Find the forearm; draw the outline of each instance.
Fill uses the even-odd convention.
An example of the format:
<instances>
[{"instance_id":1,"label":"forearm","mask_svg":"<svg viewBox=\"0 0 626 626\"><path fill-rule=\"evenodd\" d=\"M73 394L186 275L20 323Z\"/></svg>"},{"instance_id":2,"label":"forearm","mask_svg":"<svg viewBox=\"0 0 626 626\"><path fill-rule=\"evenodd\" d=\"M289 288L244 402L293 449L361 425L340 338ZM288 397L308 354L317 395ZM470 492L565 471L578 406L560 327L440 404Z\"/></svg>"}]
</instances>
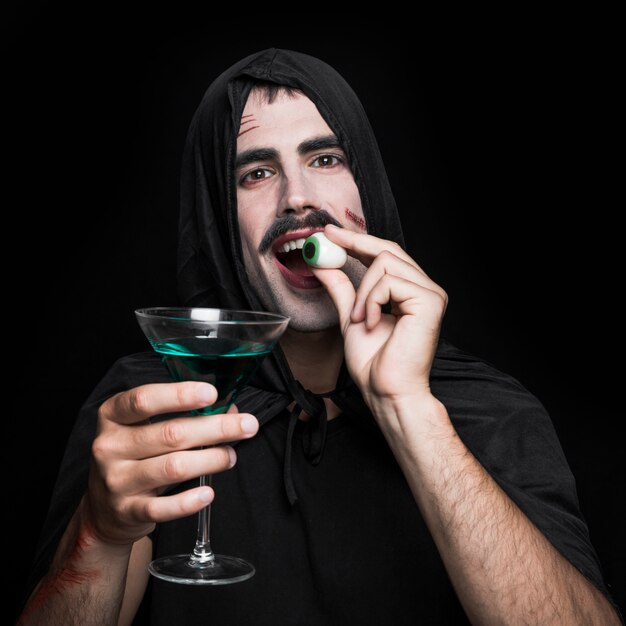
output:
<instances>
[{"instance_id":1,"label":"forearm","mask_svg":"<svg viewBox=\"0 0 626 626\"><path fill-rule=\"evenodd\" d=\"M397 459L433 537L458 596L472 622L479 624L620 624L609 602L565 559L561 556L487 473L458 437L443 405L433 400L374 404L377 419Z\"/></svg>"},{"instance_id":2,"label":"forearm","mask_svg":"<svg viewBox=\"0 0 626 626\"><path fill-rule=\"evenodd\" d=\"M43 625L49 626L60 625L103 626L116 625L124 595L127 568L132 545L107 545L95 537L81 505L72 519L62 539L49 572L34 591L18 622L18 626Z\"/></svg>"}]
</instances>

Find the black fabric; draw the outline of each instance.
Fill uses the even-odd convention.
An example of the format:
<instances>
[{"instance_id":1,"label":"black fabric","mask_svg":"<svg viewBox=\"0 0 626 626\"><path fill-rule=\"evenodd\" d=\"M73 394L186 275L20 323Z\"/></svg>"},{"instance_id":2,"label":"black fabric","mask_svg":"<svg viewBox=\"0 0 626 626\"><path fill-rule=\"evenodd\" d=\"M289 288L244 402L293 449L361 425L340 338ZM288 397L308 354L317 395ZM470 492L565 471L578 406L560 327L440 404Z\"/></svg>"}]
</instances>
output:
<instances>
[{"instance_id":1,"label":"black fabric","mask_svg":"<svg viewBox=\"0 0 626 626\"><path fill-rule=\"evenodd\" d=\"M236 402L242 411L256 414L262 425L259 436L238 446L239 461L235 469L215 477L217 495L212 529L216 549L250 558L260 570L251 581L207 591L150 581L153 623L287 624L378 623L465 623L432 543L404 481L359 392L343 367L336 389L328 394L344 413L327 427L322 402L293 379L283 353L277 348ZM182 164L179 275L181 301L188 305L260 309L244 273L237 221L233 170L236 134L253 77L299 88L314 102L343 145L353 169L370 234L403 243L398 214L373 133L355 94L335 71L316 59L289 51L267 50L242 60L218 78L208 90L192 122ZM432 389L447 408L461 438L500 485L555 546L598 587L604 590L599 566L578 508L574 482L546 413L537 400L513 380L483 362L460 352L442 340L432 369ZM113 393L149 382L168 381L169 377L156 355L148 353L121 359L98 386L79 415L61 469L32 580L37 581L47 569L59 539L86 486L89 453L99 404ZM190 550L195 533L195 517L160 526L154 536L156 554ZM314 416L309 424L292 421L284 410L294 400Z\"/></svg>"},{"instance_id":2,"label":"black fabric","mask_svg":"<svg viewBox=\"0 0 626 626\"><path fill-rule=\"evenodd\" d=\"M282 479L289 415L281 410L275 419L264 425L256 437L237 445L238 462L234 469L213 477L217 495L212 515L212 543L217 552L230 553L252 560L258 573L246 583L206 590L167 584L152 578L144 609L150 624L370 624L391 623L466 624L432 541L402 475L378 429L358 413L348 411L329 423L325 452L317 466L308 461L303 444L304 423L296 423L292 452L294 483L300 499L293 507L286 498ZM430 377L434 395L444 403L462 440L511 498L567 559L605 593L600 567L578 507L575 485L549 418L540 403L514 379L441 340ZM99 404L115 392L146 383L169 381L168 373L156 354L149 352L125 357L116 363L91 396L78 417L58 481L33 582L46 572L58 541L86 485L88 460ZM153 537L155 556L190 551L195 540L196 516L159 526Z\"/></svg>"},{"instance_id":3,"label":"black fabric","mask_svg":"<svg viewBox=\"0 0 626 626\"><path fill-rule=\"evenodd\" d=\"M194 591L152 580L151 624L189 623L317 625L342 624L468 624L437 551L404 478L380 432L357 415L346 413L329 423L325 452L318 466L307 462L302 441L306 426L297 423L293 452L294 481L299 495L297 506L288 507L280 482L288 417L283 414L265 426L258 436L239 445L236 468L214 477L217 498L213 511L213 549L249 559L258 569L253 578L222 593L221 589ZM575 485L551 422L540 402L513 378L445 342L441 341L430 377L434 395L446 405L459 436L514 501L567 559L606 594L599 565L578 506ZM155 537L155 556L187 552L195 536L195 518L162 525Z\"/></svg>"},{"instance_id":4,"label":"black fabric","mask_svg":"<svg viewBox=\"0 0 626 626\"><path fill-rule=\"evenodd\" d=\"M304 423L297 422L293 443L293 474L299 497L298 504L292 508L284 497L280 477L289 416L283 412L263 428L259 436L238 447L238 470L214 477L219 495L213 508L212 543L217 552L239 555L252 561L258 571L251 580L226 589L181 590L154 580L150 614L153 625L188 624L276 625L391 624L439 623L454 624L468 623L403 476L379 431L365 427L360 419L342 415L329 423L325 451L319 465L312 465L305 456L303 443ZM194 519L161 526L156 541L156 551L175 554L188 550L194 531Z\"/></svg>"}]
</instances>

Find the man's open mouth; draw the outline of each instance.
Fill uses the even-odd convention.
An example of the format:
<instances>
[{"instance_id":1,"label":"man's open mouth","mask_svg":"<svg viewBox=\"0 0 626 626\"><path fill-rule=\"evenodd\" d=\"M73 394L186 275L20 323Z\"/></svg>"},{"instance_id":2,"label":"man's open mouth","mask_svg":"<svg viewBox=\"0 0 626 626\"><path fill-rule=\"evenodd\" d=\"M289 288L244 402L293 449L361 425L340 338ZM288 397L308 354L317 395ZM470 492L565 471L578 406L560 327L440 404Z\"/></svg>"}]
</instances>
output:
<instances>
[{"instance_id":1,"label":"man's open mouth","mask_svg":"<svg viewBox=\"0 0 626 626\"><path fill-rule=\"evenodd\" d=\"M282 235L275 240L272 246L272 252L274 253L276 265L287 282L294 287L302 289L311 289L321 287L321 283L315 277L311 271L310 267L305 261L302 255L302 249L305 239L315 232L320 232L324 228L311 228L307 229L289 232Z\"/></svg>"}]
</instances>

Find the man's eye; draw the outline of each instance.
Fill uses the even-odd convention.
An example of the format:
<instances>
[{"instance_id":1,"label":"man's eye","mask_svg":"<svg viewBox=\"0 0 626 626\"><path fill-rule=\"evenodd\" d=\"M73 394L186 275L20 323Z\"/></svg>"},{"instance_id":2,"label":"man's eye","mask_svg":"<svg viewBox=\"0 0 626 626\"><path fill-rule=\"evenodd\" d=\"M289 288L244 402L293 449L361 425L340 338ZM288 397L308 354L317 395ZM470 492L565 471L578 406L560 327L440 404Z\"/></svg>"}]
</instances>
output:
<instances>
[{"instance_id":1,"label":"man's eye","mask_svg":"<svg viewBox=\"0 0 626 626\"><path fill-rule=\"evenodd\" d=\"M327 168L331 168L336 166L342 163L343 161L341 158L335 155L327 154L329 155L321 155L315 158L312 162L312 167Z\"/></svg>"},{"instance_id":2,"label":"man's eye","mask_svg":"<svg viewBox=\"0 0 626 626\"><path fill-rule=\"evenodd\" d=\"M258 168L249 172L242 177L241 183L246 184L253 184L261 181L272 176L273 172L270 170L263 168Z\"/></svg>"}]
</instances>

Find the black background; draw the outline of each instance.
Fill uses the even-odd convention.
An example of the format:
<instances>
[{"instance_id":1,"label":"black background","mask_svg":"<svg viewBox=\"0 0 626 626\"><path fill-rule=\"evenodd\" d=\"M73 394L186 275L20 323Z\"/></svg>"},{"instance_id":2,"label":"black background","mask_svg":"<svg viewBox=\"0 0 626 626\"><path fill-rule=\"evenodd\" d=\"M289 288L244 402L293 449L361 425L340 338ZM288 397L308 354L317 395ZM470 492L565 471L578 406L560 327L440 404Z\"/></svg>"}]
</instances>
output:
<instances>
[{"instance_id":1,"label":"black background","mask_svg":"<svg viewBox=\"0 0 626 626\"><path fill-rule=\"evenodd\" d=\"M3 569L10 600L7 615L12 616L31 560L66 439L80 404L117 357L147 347L131 313L136 307L176 302L175 261L179 164L187 126L204 90L219 73L244 55L272 46L301 50L326 60L345 76L360 97L375 129L404 223L409 251L451 297L444 330L456 344L519 378L548 407L577 480L581 505L608 581L622 607L626 606L624 465L619 427L622 410L622 383L618 376L622 322L615 296L623 283L618 264L622 235L614 220L623 208L611 190L617 172L614 50L608 15L598 21L588 16L479 14L398 19L387 26L382 18L363 23L335 19L328 7L312 6L308 12L277 16L272 4L230 15L200 14L189 6L161 13L155 7L141 11L52 6L44 2L16 5L5 21L5 157L9 159L4 197L5 334L10 336L5 389L13 407L5 424L5 517L10 525Z\"/></svg>"}]
</instances>

